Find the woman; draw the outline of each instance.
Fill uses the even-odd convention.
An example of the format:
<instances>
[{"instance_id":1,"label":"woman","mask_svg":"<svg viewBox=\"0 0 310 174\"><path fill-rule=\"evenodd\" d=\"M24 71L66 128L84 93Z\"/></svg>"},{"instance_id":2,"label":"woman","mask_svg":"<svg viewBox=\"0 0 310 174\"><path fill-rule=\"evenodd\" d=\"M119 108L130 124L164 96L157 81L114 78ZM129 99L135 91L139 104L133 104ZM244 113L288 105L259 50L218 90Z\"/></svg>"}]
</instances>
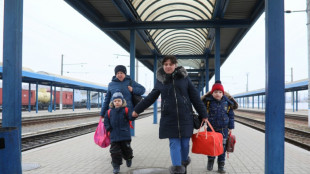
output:
<instances>
[{"instance_id":1,"label":"woman","mask_svg":"<svg viewBox=\"0 0 310 174\"><path fill-rule=\"evenodd\" d=\"M186 71L183 67L177 67L177 60L175 56L166 56L162 62L163 67L159 68L157 72L157 81L154 88L151 93L134 108L133 116L136 117L153 103L154 103L161 93L161 115L159 133L159 138L162 139L169 138L170 146L170 154L172 162L172 165L169 169L171 174L178 173L185 173L187 165L190 163L189 152L189 142L193 132L193 118L192 103L199 114L205 121L207 117L205 106L201 100L198 92L192 83Z\"/></svg>"},{"instance_id":2,"label":"woman","mask_svg":"<svg viewBox=\"0 0 310 174\"><path fill-rule=\"evenodd\" d=\"M142 95L145 93L145 89L143 86L136 82L132 80L131 79L127 74L126 76L127 72L126 67L122 65L117 65L114 70L116 75L112 77L112 81L108 84L108 89L100 115L103 117L108 109L109 109L109 103L111 102L111 98L116 91L120 91L123 95L125 100L126 100L129 111L132 111L133 107L134 107L132 101L132 93L138 95Z\"/></svg>"}]
</instances>

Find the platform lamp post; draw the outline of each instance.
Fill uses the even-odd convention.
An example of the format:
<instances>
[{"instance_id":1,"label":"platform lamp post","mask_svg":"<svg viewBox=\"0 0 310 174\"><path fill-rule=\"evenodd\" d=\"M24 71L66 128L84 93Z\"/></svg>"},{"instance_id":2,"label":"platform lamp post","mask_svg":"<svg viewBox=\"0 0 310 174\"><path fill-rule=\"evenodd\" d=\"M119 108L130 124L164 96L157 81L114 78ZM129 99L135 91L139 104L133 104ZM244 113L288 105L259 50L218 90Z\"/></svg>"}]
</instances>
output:
<instances>
[{"instance_id":1,"label":"platform lamp post","mask_svg":"<svg viewBox=\"0 0 310 174\"><path fill-rule=\"evenodd\" d=\"M309 26L310 22L310 12L309 14L310 8L310 0L307 0L306 3L306 10L297 10L293 11L289 10L286 10L285 13L304 12L308 13L307 14L307 24L306 22L307 28L307 35L308 57L308 127L310 127L310 79L309 81L310 77L310 47L309 49L310 45L310 24Z\"/></svg>"},{"instance_id":2,"label":"platform lamp post","mask_svg":"<svg viewBox=\"0 0 310 174\"><path fill-rule=\"evenodd\" d=\"M85 64L88 64L86 63L82 63L68 64L63 64L63 59L64 55L62 53L61 58L61 76L63 76L63 66L66 65L81 65L81 66ZM62 90L63 90L61 86L60 88L60 97L59 95L60 98L59 109L62 110L62 102L63 104L62 99ZM74 94L74 89L73 91L73 96ZM73 101L74 103L74 100Z\"/></svg>"},{"instance_id":3,"label":"platform lamp post","mask_svg":"<svg viewBox=\"0 0 310 174\"><path fill-rule=\"evenodd\" d=\"M62 86L60 89L60 94L59 98L60 100L59 105L59 109L62 110ZM61 76L63 76L63 53L61 56Z\"/></svg>"}]
</instances>

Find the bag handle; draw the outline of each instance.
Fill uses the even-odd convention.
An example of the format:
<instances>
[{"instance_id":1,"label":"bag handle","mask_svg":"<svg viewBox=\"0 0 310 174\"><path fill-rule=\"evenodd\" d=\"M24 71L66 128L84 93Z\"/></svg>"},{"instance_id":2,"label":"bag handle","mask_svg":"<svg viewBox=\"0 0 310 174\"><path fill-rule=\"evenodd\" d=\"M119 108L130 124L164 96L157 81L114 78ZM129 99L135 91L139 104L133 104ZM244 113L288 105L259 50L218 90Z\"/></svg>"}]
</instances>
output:
<instances>
[{"instance_id":1,"label":"bag handle","mask_svg":"<svg viewBox=\"0 0 310 174\"><path fill-rule=\"evenodd\" d=\"M205 122L202 122L200 128L199 128L197 133L196 136L197 137L198 137L200 130L201 127L204 127L204 132L208 131L206 129L206 125L203 126L203 123ZM208 126L211 128L212 132L215 132L214 129L208 120L204 121L206 122L207 122ZM207 138L207 133L206 135L206 140Z\"/></svg>"}]
</instances>

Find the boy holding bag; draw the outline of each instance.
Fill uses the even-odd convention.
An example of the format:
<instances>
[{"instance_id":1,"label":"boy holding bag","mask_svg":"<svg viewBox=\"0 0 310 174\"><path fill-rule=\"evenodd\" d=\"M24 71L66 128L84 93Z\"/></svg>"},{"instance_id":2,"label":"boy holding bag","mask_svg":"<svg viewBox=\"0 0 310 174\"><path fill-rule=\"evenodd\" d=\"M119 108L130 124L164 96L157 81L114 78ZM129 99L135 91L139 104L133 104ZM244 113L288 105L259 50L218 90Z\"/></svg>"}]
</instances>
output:
<instances>
[{"instance_id":1,"label":"boy holding bag","mask_svg":"<svg viewBox=\"0 0 310 174\"><path fill-rule=\"evenodd\" d=\"M224 88L220 81L219 80L215 82L215 83L212 87L212 91L208 93L202 97L202 101L203 101L207 108L208 115L208 119L215 131L221 133L223 136L223 144L224 150L223 154L219 155L217 160L218 164L218 172L220 173L224 173L226 172L224 168L225 162L226 146L226 142L229 132L230 134L233 128L234 130L234 114L233 109L236 109L237 105L235 101L232 98L232 101L226 96L227 92L224 96ZM214 156L208 156L208 159L207 170L212 171L213 169L214 162L215 158ZM211 131L212 130L208 127L207 131ZM234 101L236 105L235 107L234 105Z\"/></svg>"}]
</instances>

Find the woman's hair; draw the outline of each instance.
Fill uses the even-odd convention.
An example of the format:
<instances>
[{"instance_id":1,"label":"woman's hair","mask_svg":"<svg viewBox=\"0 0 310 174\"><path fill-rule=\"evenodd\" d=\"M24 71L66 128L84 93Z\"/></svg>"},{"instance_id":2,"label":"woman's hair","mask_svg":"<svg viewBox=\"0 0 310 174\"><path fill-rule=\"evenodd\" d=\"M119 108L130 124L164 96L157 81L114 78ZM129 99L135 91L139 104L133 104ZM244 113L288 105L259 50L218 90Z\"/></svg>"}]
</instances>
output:
<instances>
[{"instance_id":1,"label":"woman's hair","mask_svg":"<svg viewBox=\"0 0 310 174\"><path fill-rule=\"evenodd\" d=\"M168 60L170 60L172 64L177 64L177 58L175 56L171 55L168 55L164 57L162 61L162 65L164 65L164 63Z\"/></svg>"}]
</instances>

